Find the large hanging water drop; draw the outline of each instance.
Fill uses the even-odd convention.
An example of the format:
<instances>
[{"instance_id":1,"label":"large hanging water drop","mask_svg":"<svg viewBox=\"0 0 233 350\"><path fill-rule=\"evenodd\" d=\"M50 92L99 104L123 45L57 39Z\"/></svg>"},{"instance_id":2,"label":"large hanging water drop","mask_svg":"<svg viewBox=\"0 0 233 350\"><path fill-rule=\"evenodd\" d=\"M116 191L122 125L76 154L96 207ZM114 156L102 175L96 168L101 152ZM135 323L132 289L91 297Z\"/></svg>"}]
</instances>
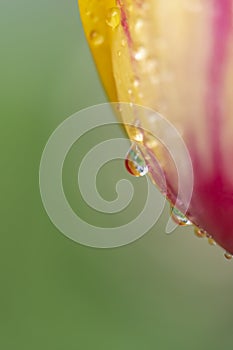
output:
<instances>
[{"instance_id":1,"label":"large hanging water drop","mask_svg":"<svg viewBox=\"0 0 233 350\"><path fill-rule=\"evenodd\" d=\"M188 226L192 225L192 222L180 211L175 207L173 206L171 206L171 216L174 222L179 225L182 226Z\"/></svg>"},{"instance_id":2,"label":"large hanging water drop","mask_svg":"<svg viewBox=\"0 0 233 350\"><path fill-rule=\"evenodd\" d=\"M148 167L146 163L142 153L139 147L136 143L134 143L129 150L126 156L125 161L125 166L128 172L132 175L136 177L140 177L146 175L148 172Z\"/></svg>"}]
</instances>

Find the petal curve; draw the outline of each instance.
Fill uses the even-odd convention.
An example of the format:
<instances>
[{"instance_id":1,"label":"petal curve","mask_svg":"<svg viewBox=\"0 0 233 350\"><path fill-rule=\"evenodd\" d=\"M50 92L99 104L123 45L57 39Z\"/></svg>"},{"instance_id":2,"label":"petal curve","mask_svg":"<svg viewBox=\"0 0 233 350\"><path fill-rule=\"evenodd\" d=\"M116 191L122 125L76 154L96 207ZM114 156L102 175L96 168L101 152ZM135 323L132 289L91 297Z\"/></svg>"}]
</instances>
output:
<instances>
[{"instance_id":1,"label":"petal curve","mask_svg":"<svg viewBox=\"0 0 233 350\"><path fill-rule=\"evenodd\" d=\"M105 88L111 101L130 102L148 107L158 112L173 123L184 139L191 155L194 173L194 190L188 213L190 220L213 236L218 243L233 255L233 177L231 173L233 157L233 105L231 87L233 80L233 0L174 0L170 1L158 0L122 0L112 1L106 0L96 1L78 0L85 32ZM170 164L164 161L164 153L148 143L147 147L162 164L169 183L175 182ZM119 25L114 28L105 22L111 8L118 8L120 15ZM140 116L141 126L156 134L156 123ZM123 122L133 122L134 115L123 115ZM103 40L93 40L93 31L98 32ZM127 129L128 133L132 136L131 130ZM177 190L174 184L173 191Z\"/></svg>"}]
</instances>

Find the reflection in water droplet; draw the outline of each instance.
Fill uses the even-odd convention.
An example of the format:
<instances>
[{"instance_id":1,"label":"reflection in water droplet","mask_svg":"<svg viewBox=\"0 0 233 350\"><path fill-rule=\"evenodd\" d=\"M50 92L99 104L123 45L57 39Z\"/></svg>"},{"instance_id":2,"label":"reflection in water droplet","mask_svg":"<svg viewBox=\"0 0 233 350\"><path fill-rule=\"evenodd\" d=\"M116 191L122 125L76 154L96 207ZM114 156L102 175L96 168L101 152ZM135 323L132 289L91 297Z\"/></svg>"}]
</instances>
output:
<instances>
[{"instance_id":1,"label":"reflection in water droplet","mask_svg":"<svg viewBox=\"0 0 233 350\"><path fill-rule=\"evenodd\" d=\"M231 260L233 258L232 254L231 254L226 251L224 254L224 255L227 260Z\"/></svg>"},{"instance_id":2,"label":"reflection in water droplet","mask_svg":"<svg viewBox=\"0 0 233 350\"><path fill-rule=\"evenodd\" d=\"M192 222L181 212L175 207L173 206L171 206L171 216L175 223L181 226L188 226L192 225Z\"/></svg>"},{"instance_id":3,"label":"reflection in water droplet","mask_svg":"<svg viewBox=\"0 0 233 350\"><path fill-rule=\"evenodd\" d=\"M119 26L121 18L120 17L120 9L118 7L114 7L110 9L109 10L107 14L106 21L107 25L111 27L113 29L117 28Z\"/></svg>"},{"instance_id":4,"label":"reflection in water droplet","mask_svg":"<svg viewBox=\"0 0 233 350\"><path fill-rule=\"evenodd\" d=\"M134 143L129 150L126 156L125 162L125 166L128 172L132 175L136 177L140 177L146 175L148 172L148 167L140 150L139 146L135 143Z\"/></svg>"},{"instance_id":5,"label":"reflection in water droplet","mask_svg":"<svg viewBox=\"0 0 233 350\"><path fill-rule=\"evenodd\" d=\"M195 235L199 238L205 238L206 236L206 231L203 230L203 229L196 227L195 227L194 231Z\"/></svg>"},{"instance_id":6,"label":"reflection in water droplet","mask_svg":"<svg viewBox=\"0 0 233 350\"><path fill-rule=\"evenodd\" d=\"M102 35L96 31L94 30L92 31L91 31L90 35L90 39L93 44L93 45L97 46L101 45L104 41L104 39L103 35Z\"/></svg>"}]
</instances>

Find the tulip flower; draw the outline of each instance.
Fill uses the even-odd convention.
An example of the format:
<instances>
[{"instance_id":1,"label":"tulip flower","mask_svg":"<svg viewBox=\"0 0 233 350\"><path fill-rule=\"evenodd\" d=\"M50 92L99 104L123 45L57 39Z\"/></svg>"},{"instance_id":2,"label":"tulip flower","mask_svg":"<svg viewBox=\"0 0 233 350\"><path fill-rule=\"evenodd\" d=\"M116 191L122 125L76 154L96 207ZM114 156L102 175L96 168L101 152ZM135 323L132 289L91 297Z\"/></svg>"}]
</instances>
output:
<instances>
[{"instance_id":1,"label":"tulip flower","mask_svg":"<svg viewBox=\"0 0 233 350\"><path fill-rule=\"evenodd\" d=\"M116 0L79 0L80 12L86 36L105 89L111 101L129 102L147 107L159 113L172 123L181 135L188 149L192 162L194 181L192 197L186 215L195 226L197 235L209 237L210 243L215 241L227 251L226 257L230 258L233 253L233 172L233 100L232 90L233 78L233 0ZM169 200L174 204L173 194L176 190L176 177L172 178L171 162L167 161L164 151L158 152L155 142L148 137L144 145L146 150L158 160L164 171L170 190ZM153 134L156 130L156 122L147 117L139 116L140 124ZM124 123L133 122L128 115L122 115ZM126 128L130 138L134 137L133 132L130 128ZM181 162L183 156L181 152L180 156Z\"/></svg>"}]
</instances>

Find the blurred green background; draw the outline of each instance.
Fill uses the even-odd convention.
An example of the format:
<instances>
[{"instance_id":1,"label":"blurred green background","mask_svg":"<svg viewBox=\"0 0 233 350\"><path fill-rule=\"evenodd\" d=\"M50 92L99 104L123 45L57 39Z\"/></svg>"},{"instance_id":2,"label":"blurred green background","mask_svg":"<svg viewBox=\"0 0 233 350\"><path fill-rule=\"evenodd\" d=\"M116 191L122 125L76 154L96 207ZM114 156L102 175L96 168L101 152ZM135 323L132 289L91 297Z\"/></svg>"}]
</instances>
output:
<instances>
[{"instance_id":1,"label":"blurred green background","mask_svg":"<svg viewBox=\"0 0 233 350\"><path fill-rule=\"evenodd\" d=\"M168 217L167 207L160 220L147 235L130 245L115 249L104 250L92 249L73 242L60 233L49 220L41 202L38 181L38 170L42 151L50 135L63 120L82 108L106 101L87 47L80 22L76 0L0 1L1 66L1 191L2 195L1 206L2 223L0 253L1 282L0 293L0 349L45 350L83 349L122 350L157 349L161 350L174 349L231 349L233 342L233 264L224 259L222 249L208 246L206 241L194 237L191 228L180 229L170 236L163 234ZM67 160L64 172L64 185L71 204L85 219L103 226L113 219L107 215L102 215L98 218L81 200L75 185L74 166L93 139L93 135L87 135L79 146L75 146ZM106 199L114 199L115 183L122 177L128 177L120 161L107 164L98 181L99 190ZM144 185L131 179L135 185L135 210L136 214L144 195ZM130 212L122 213L114 222L114 226L134 214L130 207ZM109 129L109 138L122 134L121 130ZM101 130L95 137L104 134Z\"/></svg>"}]
</instances>

